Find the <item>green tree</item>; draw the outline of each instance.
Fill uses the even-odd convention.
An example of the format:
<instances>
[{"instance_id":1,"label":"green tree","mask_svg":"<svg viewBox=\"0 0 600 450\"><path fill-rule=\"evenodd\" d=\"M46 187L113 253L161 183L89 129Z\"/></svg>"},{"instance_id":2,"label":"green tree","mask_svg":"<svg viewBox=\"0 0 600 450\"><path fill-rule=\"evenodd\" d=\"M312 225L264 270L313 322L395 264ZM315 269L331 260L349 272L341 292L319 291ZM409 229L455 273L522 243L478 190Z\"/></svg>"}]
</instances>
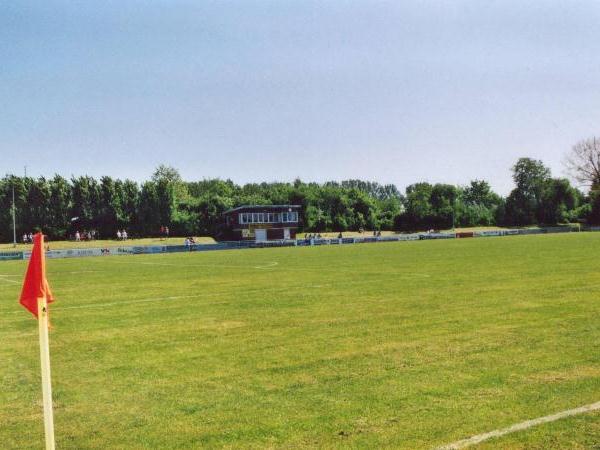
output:
<instances>
[{"instance_id":1,"label":"green tree","mask_svg":"<svg viewBox=\"0 0 600 450\"><path fill-rule=\"evenodd\" d=\"M569 222L572 216L572 212L578 205L578 196L576 191L570 184L568 180L564 179L550 179L546 181L543 192L539 217L539 222L545 224L556 224Z\"/></svg>"},{"instance_id":2,"label":"green tree","mask_svg":"<svg viewBox=\"0 0 600 450\"><path fill-rule=\"evenodd\" d=\"M488 182L481 180L475 180L462 190L462 211L460 221L461 225L469 227L476 226L486 226L496 224L496 219L498 214L499 208L503 206L504 201L500 196L493 192Z\"/></svg>"},{"instance_id":3,"label":"green tree","mask_svg":"<svg viewBox=\"0 0 600 450\"><path fill-rule=\"evenodd\" d=\"M49 181L50 189L50 197L48 203L48 226L47 231L52 239L64 239L67 237L70 221L69 212L71 201L71 187L66 179L57 174L53 179Z\"/></svg>"},{"instance_id":4,"label":"green tree","mask_svg":"<svg viewBox=\"0 0 600 450\"><path fill-rule=\"evenodd\" d=\"M550 171L541 161L528 158L520 158L513 168L513 176L516 186L507 199L506 204L506 220L512 225L528 225L537 223L543 218L542 205L542 199L547 181L550 179Z\"/></svg>"},{"instance_id":5,"label":"green tree","mask_svg":"<svg viewBox=\"0 0 600 450\"><path fill-rule=\"evenodd\" d=\"M80 177L71 179L72 191L72 196L71 212L72 222L71 231L96 228L98 223L99 213L100 195L101 197L99 186L97 182L94 178L87 176Z\"/></svg>"},{"instance_id":6,"label":"green tree","mask_svg":"<svg viewBox=\"0 0 600 450\"><path fill-rule=\"evenodd\" d=\"M431 203L431 199L433 188L431 184L424 182L416 183L407 187L405 196L404 213L397 217L396 223L396 227L405 231L423 230L431 227L433 222L433 211Z\"/></svg>"}]
</instances>

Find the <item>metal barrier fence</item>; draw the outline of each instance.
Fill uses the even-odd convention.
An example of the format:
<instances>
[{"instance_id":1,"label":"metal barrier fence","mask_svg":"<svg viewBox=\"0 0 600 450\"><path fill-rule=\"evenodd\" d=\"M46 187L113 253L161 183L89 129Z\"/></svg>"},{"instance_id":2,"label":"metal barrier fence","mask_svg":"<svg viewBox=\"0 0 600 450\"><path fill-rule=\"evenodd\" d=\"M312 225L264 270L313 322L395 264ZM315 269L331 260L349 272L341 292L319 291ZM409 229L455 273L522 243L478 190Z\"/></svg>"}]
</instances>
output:
<instances>
[{"instance_id":1,"label":"metal barrier fence","mask_svg":"<svg viewBox=\"0 0 600 450\"><path fill-rule=\"evenodd\" d=\"M228 241L211 244L137 246L120 246L99 248L50 250L45 253L48 258L71 258L91 256L109 256L139 254L173 253L257 248L303 246L342 245L365 243L392 242L424 240L507 236L588 231L600 231L600 227L578 227L567 226L563 227L555 227L520 229L489 230L470 232L448 233L419 233L377 237L373 236L359 237L285 240L257 242L251 241ZM26 260L30 258L31 251L5 251L0 253L0 261L11 260Z\"/></svg>"}]
</instances>

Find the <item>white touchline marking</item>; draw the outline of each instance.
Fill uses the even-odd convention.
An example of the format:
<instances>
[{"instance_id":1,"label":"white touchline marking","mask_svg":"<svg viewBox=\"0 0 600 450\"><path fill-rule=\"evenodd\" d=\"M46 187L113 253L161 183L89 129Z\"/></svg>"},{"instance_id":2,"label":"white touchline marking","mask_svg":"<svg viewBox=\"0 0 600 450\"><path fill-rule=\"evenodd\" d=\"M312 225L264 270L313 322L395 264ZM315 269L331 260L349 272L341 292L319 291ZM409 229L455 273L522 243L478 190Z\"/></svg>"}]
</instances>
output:
<instances>
[{"instance_id":1,"label":"white touchline marking","mask_svg":"<svg viewBox=\"0 0 600 450\"><path fill-rule=\"evenodd\" d=\"M278 262L272 262L264 265L254 266L255 269L261 269L274 267L278 265Z\"/></svg>"},{"instance_id":2,"label":"white touchline marking","mask_svg":"<svg viewBox=\"0 0 600 450\"><path fill-rule=\"evenodd\" d=\"M192 267L206 267L218 269L221 268L246 269L250 268L257 269L261 269L273 267L279 264L278 262L273 262L258 266L215 264L181 264L154 262L138 261L109 261L107 259L98 258L93 262L108 262L114 264L145 265L179 267L183 268ZM286 267L285 271L300 271L304 272L308 271L329 272L335 272L339 273L340 269L356 271L355 267L341 267L337 268L325 267L302 267L294 268ZM430 278L433 276L425 273L407 272L387 272L384 274L398 278L408 278L415 277Z\"/></svg>"},{"instance_id":3,"label":"white touchline marking","mask_svg":"<svg viewBox=\"0 0 600 450\"><path fill-rule=\"evenodd\" d=\"M2 277L0 277L0 281L4 281L9 283L20 284L18 281L12 280Z\"/></svg>"},{"instance_id":4,"label":"white touchline marking","mask_svg":"<svg viewBox=\"0 0 600 450\"><path fill-rule=\"evenodd\" d=\"M225 296L237 295L237 293L228 291L217 292L177 296L157 297L127 300L101 303L94 303L81 305L65 306L52 306L52 310L85 309L96 308L100 308L108 306L115 306L140 303L155 302L196 298L207 298ZM296 285L279 288L257 289L246 289L243 293L270 292L268 293L287 292L295 290L318 289L324 287L334 287L352 285L360 285L377 283L381 280L356 280L336 283L320 284L308 284ZM20 310L2 312L3 315L20 314ZM214 303L208 303L210 305L231 303L229 302L222 302Z\"/></svg>"},{"instance_id":5,"label":"white touchline marking","mask_svg":"<svg viewBox=\"0 0 600 450\"><path fill-rule=\"evenodd\" d=\"M245 269L250 268L250 266L244 265L235 265L213 264L175 264L171 263L151 262L125 261L110 261L110 263L124 264L143 265L162 266L179 267L183 268L192 267L199 267L218 268L224 268ZM256 266L252 268L257 268Z\"/></svg>"},{"instance_id":6,"label":"white touchline marking","mask_svg":"<svg viewBox=\"0 0 600 450\"><path fill-rule=\"evenodd\" d=\"M478 435L440 447L436 450L453 450L465 448L493 438L499 437L533 427L542 424L559 420L567 417L581 414L597 410L600 410L600 401L595 403L564 411L551 415L525 421L511 426L507 428L501 429Z\"/></svg>"},{"instance_id":7,"label":"white touchline marking","mask_svg":"<svg viewBox=\"0 0 600 450\"><path fill-rule=\"evenodd\" d=\"M60 272L48 272L49 275L54 275L73 274L92 273L96 273L101 272L103 271L93 270L83 270L81 271Z\"/></svg>"}]
</instances>

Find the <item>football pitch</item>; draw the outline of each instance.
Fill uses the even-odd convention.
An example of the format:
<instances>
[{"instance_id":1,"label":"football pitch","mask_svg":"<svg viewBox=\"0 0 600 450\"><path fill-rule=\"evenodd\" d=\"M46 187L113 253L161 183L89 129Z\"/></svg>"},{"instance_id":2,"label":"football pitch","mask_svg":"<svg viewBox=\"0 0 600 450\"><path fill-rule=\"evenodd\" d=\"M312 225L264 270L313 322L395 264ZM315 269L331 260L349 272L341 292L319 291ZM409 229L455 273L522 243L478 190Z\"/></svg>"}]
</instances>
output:
<instances>
[{"instance_id":1,"label":"football pitch","mask_svg":"<svg viewBox=\"0 0 600 450\"><path fill-rule=\"evenodd\" d=\"M250 250L48 260L47 269L56 300L51 309L52 330L50 337L57 448L90 449L197 448L434 448L476 435L600 401L600 232L572 234ZM26 261L0 262L0 448L41 448L44 442L37 323L17 302ZM475 448L597 448L600 444L600 411L562 419L487 441Z\"/></svg>"}]
</instances>

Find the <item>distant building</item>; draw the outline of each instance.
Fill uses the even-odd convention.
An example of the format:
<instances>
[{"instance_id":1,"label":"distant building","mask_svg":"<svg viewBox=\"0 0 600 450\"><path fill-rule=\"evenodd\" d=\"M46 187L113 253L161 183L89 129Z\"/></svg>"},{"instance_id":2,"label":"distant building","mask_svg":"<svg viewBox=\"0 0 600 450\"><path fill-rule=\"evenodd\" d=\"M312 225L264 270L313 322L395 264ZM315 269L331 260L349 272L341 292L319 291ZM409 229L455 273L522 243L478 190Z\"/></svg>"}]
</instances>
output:
<instances>
[{"instance_id":1,"label":"distant building","mask_svg":"<svg viewBox=\"0 0 600 450\"><path fill-rule=\"evenodd\" d=\"M300 221L300 205L245 205L231 209L223 213L223 222L217 237L220 240L251 240L259 242L269 240L295 239Z\"/></svg>"}]
</instances>

